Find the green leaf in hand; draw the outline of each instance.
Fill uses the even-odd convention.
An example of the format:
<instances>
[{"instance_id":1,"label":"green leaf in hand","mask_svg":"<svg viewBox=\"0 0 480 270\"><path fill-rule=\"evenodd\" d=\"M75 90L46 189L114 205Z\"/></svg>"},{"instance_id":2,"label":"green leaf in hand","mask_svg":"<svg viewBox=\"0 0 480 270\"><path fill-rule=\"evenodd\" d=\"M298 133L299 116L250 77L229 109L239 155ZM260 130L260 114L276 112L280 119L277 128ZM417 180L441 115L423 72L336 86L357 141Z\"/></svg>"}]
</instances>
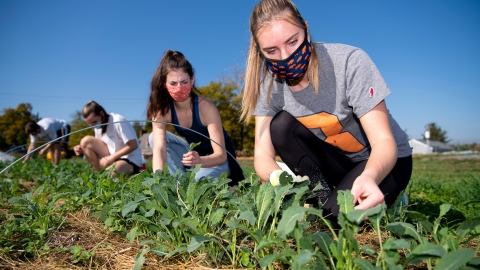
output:
<instances>
[{"instance_id":1,"label":"green leaf in hand","mask_svg":"<svg viewBox=\"0 0 480 270\"><path fill-rule=\"evenodd\" d=\"M201 142L197 142L199 143L190 143L189 148L189 153L191 151L197 146L201 144Z\"/></svg>"}]
</instances>

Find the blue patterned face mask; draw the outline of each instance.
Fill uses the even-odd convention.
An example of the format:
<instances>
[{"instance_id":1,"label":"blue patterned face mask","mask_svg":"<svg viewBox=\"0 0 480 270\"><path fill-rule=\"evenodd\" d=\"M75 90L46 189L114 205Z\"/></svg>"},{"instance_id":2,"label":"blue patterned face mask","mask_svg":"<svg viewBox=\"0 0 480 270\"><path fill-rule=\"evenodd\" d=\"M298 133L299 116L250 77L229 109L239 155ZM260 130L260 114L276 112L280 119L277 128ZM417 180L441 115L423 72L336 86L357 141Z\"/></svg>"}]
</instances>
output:
<instances>
[{"instance_id":1,"label":"blue patterned face mask","mask_svg":"<svg viewBox=\"0 0 480 270\"><path fill-rule=\"evenodd\" d=\"M307 35L305 35L305 40L290 56L285 59L281 60L275 60L264 57L269 69L272 73L276 74L282 78L288 80L295 80L301 77L305 72L307 70L311 54L311 46L308 40Z\"/></svg>"}]
</instances>

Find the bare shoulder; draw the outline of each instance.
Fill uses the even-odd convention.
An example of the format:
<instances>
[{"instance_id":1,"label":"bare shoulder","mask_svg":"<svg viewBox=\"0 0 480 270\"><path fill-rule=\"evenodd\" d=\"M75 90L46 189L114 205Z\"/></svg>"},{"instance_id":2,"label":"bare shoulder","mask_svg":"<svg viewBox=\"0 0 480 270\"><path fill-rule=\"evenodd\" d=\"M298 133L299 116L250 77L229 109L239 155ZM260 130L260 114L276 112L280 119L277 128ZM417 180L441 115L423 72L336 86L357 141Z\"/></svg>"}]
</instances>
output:
<instances>
[{"instance_id":1,"label":"bare shoulder","mask_svg":"<svg viewBox=\"0 0 480 270\"><path fill-rule=\"evenodd\" d=\"M163 123L171 123L171 111L169 110L164 116L160 115L160 112L153 120L152 118L153 123L151 124L159 126L158 125L164 126L165 124Z\"/></svg>"},{"instance_id":2,"label":"bare shoulder","mask_svg":"<svg viewBox=\"0 0 480 270\"><path fill-rule=\"evenodd\" d=\"M208 98L201 96L199 96L198 99L199 108L202 114L203 112L207 113L218 113L218 110L214 104Z\"/></svg>"},{"instance_id":3,"label":"bare shoulder","mask_svg":"<svg viewBox=\"0 0 480 270\"><path fill-rule=\"evenodd\" d=\"M204 97L199 97L199 108L200 118L203 125L207 126L210 124L221 124L221 120L219 112L216 106L208 99Z\"/></svg>"}]
</instances>

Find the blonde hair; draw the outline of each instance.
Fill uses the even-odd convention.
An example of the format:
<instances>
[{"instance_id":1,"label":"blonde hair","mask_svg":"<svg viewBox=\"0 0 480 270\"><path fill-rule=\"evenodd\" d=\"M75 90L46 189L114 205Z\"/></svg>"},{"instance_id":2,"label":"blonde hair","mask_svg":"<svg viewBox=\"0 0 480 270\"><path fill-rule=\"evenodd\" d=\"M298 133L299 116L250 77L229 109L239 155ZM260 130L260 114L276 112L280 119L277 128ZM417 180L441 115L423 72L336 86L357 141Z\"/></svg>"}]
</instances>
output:
<instances>
[{"instance_id":1,"label":"blonde hair","mask_svg":"<svg viewBox=\"0 0 480 270\"><path fill-rule=\"evenodd\" d=\"M267 102L270 103L270 95L275 75L268 72L268 67L265 65L263 57L258 47L256 37L259 30L266 25L274 20L285 20L293 24L306 30L312 44L311 49L312 53L306 75L318 94L319 82L318 68L320 65L315 47L311 39L311 35L307 31L307 25L294 3L289 0L261 0L254 8L250 17L250 28L251 36L245 78L245 84L242 93L242 99L243 97L240 120L247 124L252 116L260 94L260 85L265 82L267 75L271 76L267 94Z\"/></svg>"}]
</instances>

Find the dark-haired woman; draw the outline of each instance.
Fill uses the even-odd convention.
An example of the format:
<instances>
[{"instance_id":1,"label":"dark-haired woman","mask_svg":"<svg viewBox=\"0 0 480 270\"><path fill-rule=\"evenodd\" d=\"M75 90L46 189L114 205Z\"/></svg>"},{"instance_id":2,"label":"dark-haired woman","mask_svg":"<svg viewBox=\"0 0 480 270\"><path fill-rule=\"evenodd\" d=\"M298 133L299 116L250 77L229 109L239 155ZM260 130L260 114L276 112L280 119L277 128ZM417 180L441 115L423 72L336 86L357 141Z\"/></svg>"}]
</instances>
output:
<instances>
[{"instance_id":1,"label":"dark-haired woman","mask_svg":"<svg viewBox=\"0 0 480 270\"><path fill-rule=\"evenodd\" d=\"M309 26L293 3L288 0L262 0L253 9L250 19L251 39L246 73L242 107L242 118L246 123L255 114L255 146L254 167L261 179L276 180L281 169L275 161L276 152L294 173L309 176L311 184L321 183L324 189L318 192L317 204L333 217L338 216L337 191L350 189L357 209L367 209L382 203L392 205L409 183L412 169L412 157L406 134L388 112L385 101L390 91L376 66L364 51L352 46L341 44L312 43Z\"/></svg>"},{"instance_id":2,"label":"dark-haired woman","mask_svg":"<svg viewBox=\"0 0 480 270\"><path fill-rule=\"evenodd\" d=\"M206 98L199 95L194 83L195 79L193 67L181 52L167 50L164 55L159 66L153 76L151 83L151 90L147 112L148 119L153 120L153 130L150 136L150 145L152 146L153 156L152 166L154 171L163 170L166 163L171 174L179 170L182 174L189 168L201 164L201 170L194 176L197 180L203 177L217 178L225 171L232 180L231 185L236 184L239 180L243 179L243 175L235 159L228 155L226 151L235 157L235 151L229 136L223 128L219 112L213 103ZM183 139L167 131L165 123L174 123L176 131ZM201 143L190 152L189 143Z\"/></svg>"},{"instance_id":3,"label":"dark-haired woman","mask_svg":"<svg viewBox=\"0 0 480 270\"><path fill-rule=\"evenodd\" d=\"M139 172L139 168L142 164L142 157L137 136L131 124L122 116L112 112L108 114L103 107L94 101L91 101L83 107L83 116L85 121L91 126L95 126L95 136L86 136L81 140L80 145L74 146L74 152L78 155L84 154L88 162L93 165L95 171L100 171L101 167L109 169L113 167L117 174L124 174L131 175Z\"/></svg>"}]
</instances>

